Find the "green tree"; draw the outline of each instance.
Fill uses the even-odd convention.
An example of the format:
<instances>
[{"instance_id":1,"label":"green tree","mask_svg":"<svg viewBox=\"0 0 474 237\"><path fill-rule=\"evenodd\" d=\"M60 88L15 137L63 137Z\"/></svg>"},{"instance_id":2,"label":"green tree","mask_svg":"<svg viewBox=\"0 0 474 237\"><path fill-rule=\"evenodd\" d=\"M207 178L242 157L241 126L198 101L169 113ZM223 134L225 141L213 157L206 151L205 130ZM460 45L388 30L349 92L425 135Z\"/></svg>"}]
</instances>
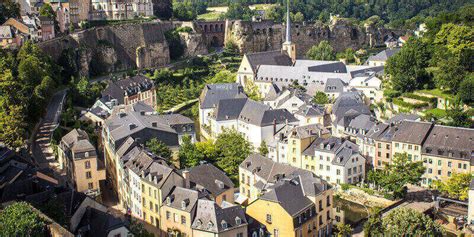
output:
<instances>
[{"instance_id":1,"label":"green tree","mask_svg":"<svg viewBox=\"0 0 474 237\"><path fill-rule=\"evenodd\" d=\"M210 80L206 82L211 84L216 83L232 83L236 81L236 74L231 72L228 70L221 70L210 79Z\"/></svg>"},{"instance_id":2,"label":"green tree","mask_svg":"<svg viewBox=\"0 0 474 237\"><path fill-rule=\"evenodd\" d=\"M272 20L275 22L280 23L282 22L282 19L284 19L284 9L280 6L282 5L272 5L272 6L265 10L265 19Z\"/></svg>"},{"instance_id":3,"label":"green tree","mask_svg":"<svg viewBox=\"0 0 474 237\"><path fill-rule=\"evenodd\" d=\"M409 233L414 236L442 236L444 232L443 228L437 223L433 221L430 217L415 210L407 208L394 208L388 215L384 217L382 221L384 227L384 235L393 236L398 236L402 237Z\"/></svg>"},{"instance_id":4,"label":"green tree","mask_svg":"<svg viewBox=\"0 0 474 237\"><path fill-rule=\"evenodd\" d=\"M218 135L215 145L218 151L220 151L219 157L217 159L217 166L223 170L234 182L238 182L238 168L241 163L249 156L252 149L252 145L238 132L234 130L227 130L222 133Z\"/></svg>"},{"instance_id":5,"label":"green tree","mask_svg":"<svg viewBox=\"0 0 474 237\"><path fill-rule=\"evenodd\" d=\"M86 95L89 90L89 81L87 77L81 77L77 84L76 85L76 90L82 95Z\"/></svg>"},{"instance_id":6,"label":"green tree","mask_svg":"<svg viewBox=\"0 0 474 237\"><path fill-rule=\"evenodd\" d=\"M166 32L165 33L165 37L168 43L169 50L170 54L170 59L175 60L179 58L184 54L185 48L185 47L181 41L181 39L178 31L174 30L170 30Z\"/></svg>"},{"instance_id":7,"label":"green tree","mask_svg":"<svg viewBox=\"0 0 474 237\"><path fill-rule=\"evenodd\" d=\"M268 147L265 141L262 141L259 148L258 149L259 153L263 156L266 156L269 152Z\"/></svg>"},{"instance_id":8,"label":"green tree","mask_svg":"<svg viewBox=\"0 0 474 237\"><path fill-rule=\"evenodd\" d=\"M431 57L431 53L428 44L418 39L411 38L402 48L399 52L388 59L386 66L386 73L390 75L391 79L392 89L399 92L406 92L414 90L421 87L428 82L429 78L426 68Z\"/></svg>"},{"instance_id":9,"label":"green tree","mask_svg":"<svg viewBox=\"0 0 474 237\"><path fill-rule=\"evenodd\" d=\"M227 19L235 19L233 20L239 19L248 21L253 19L251 18L254 14L247 4L243 4L238 2L233 2L228 5L228 7L227 11L224 16Z\"/></svg>"},{"instance_id":10,"label":"green tree","mask_svg":"<svg viewBox=\"0 0 474 237\"><path fill-rule=\"evenodd\" d=\"M179 20L186 21L190 21L196 19L197 16L191 5L187 2L177 2L173 4L173 16Z\"/></svg>"},{"instance_id":11,"label":"green tree","mask_svg":"<svg viewBox=\"0 0 474 237\"><path fill-rule=\"evenodd\" d=\"M364 224L363 228L364 232L364 236L383 236L384 232L384 227L382 221L380 210L377 210L374 214L370 215L367 220Z\"/></svg>"},{"instance_id":12,"label":"green tree","mask_svg":"<svg viewBox=\"0 0 474 237\"><path fill-rule=\"evenodd\" d=\"M421 177L424 173L426 169L423 165L423 161L413 161L406 153L400 154L401 153L396 153L393 158L392 164L386 164L382 170L378 170L370 171L367 177L369 182L375 184L377 188L381 188L383 190L387 192L393 193L394 196L399 198L404 196L407 183L408 184L417 184L421 181Z\"/></svg>"},{"instance_id":13,"label":"green tree","mask_svg":"<svg viewBox=\"0 0 474 237\"><path fill-rule=\"evenodd\" d=\"M461 53L465 52L465 50L474 50L474 43L473 39L474 37L474 28L470 26L460 25L450 23L447 24L442 24L441 28L437 34L436 33L436 38L434 42L436 44L445 46L449 51L457 57L460 57Z\"/></svg>"},{"instance_id":14,"label":"green tree","mask_svg":"<svg viewBox=\"0 0 474 237\"><path fill-rule=\"evenodd\" d=\"M154 3L153 6L154 15L159 18L164 20L168 20L172 17L173 13L173 5L171 1L172 0L161 0L161 1Z\"/></svg>"},{"instance_id":15,"label":"green tree","mask_svg":"<svg viewBox=\"0 0 474 237\"><path fill-rule=\"evenodd\" d=\"M337 58L340 59L345 59L347 63L354 63L355 61L355 57L356 53L352 48L348 48L343 51L344 52L337 53Z\"/></svg>"},{"instance_id":16,"label":"green tree","mask_svg":"<svg viewBox=\"0 0 474 237\"><path fill-rule=\"evenodd\" d=\"M465 77L465 70L463 66L460 62L460 59L450 54L445 54L444 57L439 58L437 61L438 68L434 74L434 80L438 88L444 89L448 89L454 93L458 91L460 84Z\"/></svg>"},{"instance_id":17,"label":"green tree","mask_svg":"<svg viewBox=\"0 0 474 237\"><path fill-rule=\"evenodd\" d=\"M461 99L463 103L468 104L473 104L474 102L474 75L470 75L461 82L459 87L458 94L459 98Z\"/></svg>"},{"instance_id":18,"label":"green tree","mask_svg":"<svg viewBox=\"0 0 474 237\"><path fill-rule=\"evenodd\" d=\"M312 46L305 55L310 59L315 60L334 60L336 59L335 54L333 48L329 43L328 41L323 40L317 45Z\"/></svg>"},{"instance_id":19,"label":"green tree","mask_svg":"<svg viewBox=\"0 0 474 237\"><path fill-rule=\"evenodd\" d=\"M304 15L300 12L298 12L294 14L292 13L290 13L290 15L291 21L296 22L303 22L304 20Z\"/></svg>"},{"instance_id":20,"label":"green tree","mask_svg":"<svg viewBox=\"0 0 474 237\"><path fill-rule=\"evenodd\" d=\"M198 151L197 147L192 143L191 138L190 136L184 136L182 140L182 144L180 147L179 152L180 168L191 167L198 165L200 161L204 160L204 155Z\"/></svg>"},{"instance_id":21,"label":"green tree","mask_svg":"<svg viewBox=\"0 0 474 237\"><path fill-rule=\"evenodd\" d=\"M146 142L145 147L146 147L154 154L158 156L166 159L170 159L172 154L172 153L168 146L164 143L156 138L153 138Z\"/></svg>"},{"instance_id":22,"label":"green tree","mask_svg":"<svg viewBox=\"0 0 474 237\"><path fill-rule=\"evenodd\" d=\"M340 237L346 237L351 235L352 231L352 229L350 225L349 224L345 224L341 222L335 225L335 231L337 232L337 236Z\"/></svg>"},{"instance_id":23,"label":"green tree","mask_svg":"<svg viewBox=\"0 0 474 237\"><path fill-rule=\"evenodd\" d=\"M460 101L457 98L453 101L451 101L452 105L451 106L448 110L447 113L449 120L448 124L449 126L460 127L471 127L472 123L468 115L464 110L462 105Z\"/></svg>"},{"instance_id":24,"label":"green tree","mask_svg":"<svg viewBox=\"0 0 474 237\"><path fill-rule=\"evenodd\" d=\"M10 105L8 109L1 111L0 118L0 140L4 142L7 145L12 148L18 148L24 145L24 142L27 126L25 114L26 114L25 107L20 104L16 105Z\"/></svg>"},{"instance_id":25,"label":"green tree","mask_svg":"<svg viewBox=\"0 0 474 237\"><path fill-rule=\"evenodd\" d=\"M316 104L325 104L329 103L329 100L328 95L321 91L318 91L314 96L312 102Z\"/></svg>"},{"instance_id":26,"label":"green tree","mask_svg":"<svg viewBox=\"0 0 474 237\"><path fill-rule=\"evenodd\" d=\"M130 232L134 235L132 236L141 237L154 237L154 235L153 233L149 233L145 228L143 224L137 221L133 220L132 220L130 224Z\"/></svg>"},{"instance_id":27,"label":"green tree","mask_svg":"<svg viewBox=\"0 0 474 237\"><path fill-rule=\"evenodd\" d=\"M12 18L16 18L20 17L20 4L13 0L5 0L0 3L0 25L4 23L7 19Z\"/></svg>"},{"instance_id":28,"label":"green tree","mask_svg":"<svg viewBox=\"0 0 474 237\"><path fill-rule=\"evenodd\" d=\"M237 44L233 40L229 40L225 43L224 52L225 54L230 55L236 55L240 54L240 49L239 49Z\"/></svg>"},{"instance_id":29,"label":"green tree","mask_svg":"<svg viewBox=\"0 0 474 237\"><path fill-rule=\"evenodd\" d=\"M0 211L0 236L44 236L44 231L46 226L44 221L41 218L38 213L34 211L30 205L24 202L18 202L7 206L4 210Z\"/></svg>"},{"instance_id":30,"label":"green tree","mask_svg":"<svg viewBox=\"0 0 474 237\"><path fill-rule=\"evenodd\" d=\"M53 9L50 4L43 4L40 9L39 11L39 15L42 16L48 17L49 19L54 20L56 19L56 14L54 10Z\"/></svg>"},{"instance_id":31,"label":"green tree","mask_svg":"<svg viewBox=\"0 0 474 237\"><path fill-rule=\"evenodd\" d=\"M453 173L449 179L445 181L438 180L434 180L432 187L437 190L448 196L449 198L453 198L461 200L467 200L468 198L469 185L473 177L471 173Z\"/></svg>"}]
</instances>

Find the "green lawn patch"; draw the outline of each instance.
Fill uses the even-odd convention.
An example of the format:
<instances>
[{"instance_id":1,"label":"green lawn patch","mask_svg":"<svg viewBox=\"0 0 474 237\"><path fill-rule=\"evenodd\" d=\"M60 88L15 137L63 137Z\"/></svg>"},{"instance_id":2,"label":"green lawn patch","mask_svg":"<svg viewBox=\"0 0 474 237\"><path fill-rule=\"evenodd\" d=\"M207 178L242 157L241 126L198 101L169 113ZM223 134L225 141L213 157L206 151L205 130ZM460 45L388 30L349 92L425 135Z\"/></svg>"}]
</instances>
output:
<instances>
[{"instance_id":1,"label":"green lawn patch","mask_svg":"<svg viewBox=\"0 0 474 237\"><path fill-rule=\"evenodd\" d=\"M435 109L431 109L423 111L424 115L431 114L437 118L442 118L447 116L447 114L445 110L437 108L433 108Z\"/></svg>"},{"instance_id":2,"label":"green lawn patch","mask_svg":"<svg viewBox=\"0 0 474 237\"><path fill-rule=\"evenodd\" d=\"M414 104L403 101L403 99L397 98L393 98L392 100L393 104L406 108L411 109L416 109L425 107L429 105L429 104L425 102L421 103L418 103Z\"/></svg>"},{"instance_id":3,"label":"green lawn patch","mask_svg":"<svg viewBox=\"0 0 474 237\"><path fill-rule=\"evenodd\" d=\"M453 99L453 95L450 93L449 92L438 89L432 89L430 90L419 90L419 92L428 94L439 97L447 99Z\"/></svg>"},{"instance_id":4,"label":"green lawn patch","mask_svg":"<svg viewBox=\"0 0 474 237\"><path fill-rule=\"evenodd\" d=\"M222 13L223 12L213 11L209 11L203 14L199 15L198 15L197 19L200 20L211 21L215 20L219 20Z\"/></svg>"}]
</instances>

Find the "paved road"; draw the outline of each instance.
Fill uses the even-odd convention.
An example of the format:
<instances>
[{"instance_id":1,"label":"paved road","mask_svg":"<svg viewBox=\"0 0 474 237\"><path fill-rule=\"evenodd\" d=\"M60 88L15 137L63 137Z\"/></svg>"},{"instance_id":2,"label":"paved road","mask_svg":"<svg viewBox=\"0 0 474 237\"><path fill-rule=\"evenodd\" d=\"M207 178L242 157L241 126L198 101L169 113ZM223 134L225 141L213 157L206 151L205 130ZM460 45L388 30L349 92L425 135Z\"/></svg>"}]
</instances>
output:
<instances>
[{"instance_id":1,"label":"paved road","mask_svg":"<svg viewBox=\"0 0 474 237\"><path fill-rule=\"evenodd\" d=\"M51 140L52 133L58 125L64 101L67 93L67 89L63 89L65 90L60 91L53 95L49 104L48 105L46 114L35 136L32 153L36 164L42 168L46 168L56 161L50 144Z\"/></svg>"}]
</instances>

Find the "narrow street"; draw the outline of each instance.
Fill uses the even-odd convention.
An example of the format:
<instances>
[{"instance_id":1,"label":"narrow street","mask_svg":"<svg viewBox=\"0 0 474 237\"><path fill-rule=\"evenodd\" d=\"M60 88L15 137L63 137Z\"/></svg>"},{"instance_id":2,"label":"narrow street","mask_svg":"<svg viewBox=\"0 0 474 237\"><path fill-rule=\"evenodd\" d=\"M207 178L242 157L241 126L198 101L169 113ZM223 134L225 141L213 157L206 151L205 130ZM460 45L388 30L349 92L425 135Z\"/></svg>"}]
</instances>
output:
<instances>
[{"instance_id":1,"label":"narrow street","mask_svg":"<svg viewBox=\"0 0 474 237\"><path fill-rule=\"evenodd\" d=\"M67 93L67 89L65 89L60 91L53 95L49 104L48 105L46 113L34 139L32 148L32 152L34 161L39 167L44 168L48 168L56 162L51 145L51 141L52 133L57 126L58 126L63 105Z\"/></svg>"}]
</instances>

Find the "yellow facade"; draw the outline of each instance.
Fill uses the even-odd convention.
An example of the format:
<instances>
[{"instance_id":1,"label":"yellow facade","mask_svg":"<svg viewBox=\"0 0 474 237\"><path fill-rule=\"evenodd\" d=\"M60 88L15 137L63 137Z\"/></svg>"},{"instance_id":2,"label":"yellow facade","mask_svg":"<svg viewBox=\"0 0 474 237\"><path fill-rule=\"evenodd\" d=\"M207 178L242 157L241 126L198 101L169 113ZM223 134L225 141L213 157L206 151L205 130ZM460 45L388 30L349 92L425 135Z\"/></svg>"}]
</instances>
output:
<instances>
[{"instance_id":1,"label":"yellow facade","mask_svg":"<svg viewBox=\"0 0 474 237\"><path fill-rule=\"evenodd\" d=\"M192 236L192 232L191 225L192 225L191 214L187 212L166 205L162 205L160 212L161 222L161 230L167 233L171 233L174 236L187 237Z\"/></svg>"},{"instance_id":2,"label":"yellow facade","mask_svg":"<svg viewBox=\"0 0 474 237\"><path fill-rule=\"evenodd\" d=\"M423 176L422 186L427 186L431 184L433 180L439 180L446 181L451 177L453 173L467 173L472 172L471 170L470 161L465 160L455 159L447 157L436 156L423 154L422 156L426 170Z\"/></svg>"},{"instance_id":3,"label":"yellow facade","mask_svg":"<svg viewBox=\"0 0 474 237\"><path fill-rule=\"evenodd\" d=\"M159 228L160 224L160 208L162 199L160 190L152 183L145 180L141 179L142 191L142 209L144 217L144 221Z\"/></svg>"}]
</instances>

